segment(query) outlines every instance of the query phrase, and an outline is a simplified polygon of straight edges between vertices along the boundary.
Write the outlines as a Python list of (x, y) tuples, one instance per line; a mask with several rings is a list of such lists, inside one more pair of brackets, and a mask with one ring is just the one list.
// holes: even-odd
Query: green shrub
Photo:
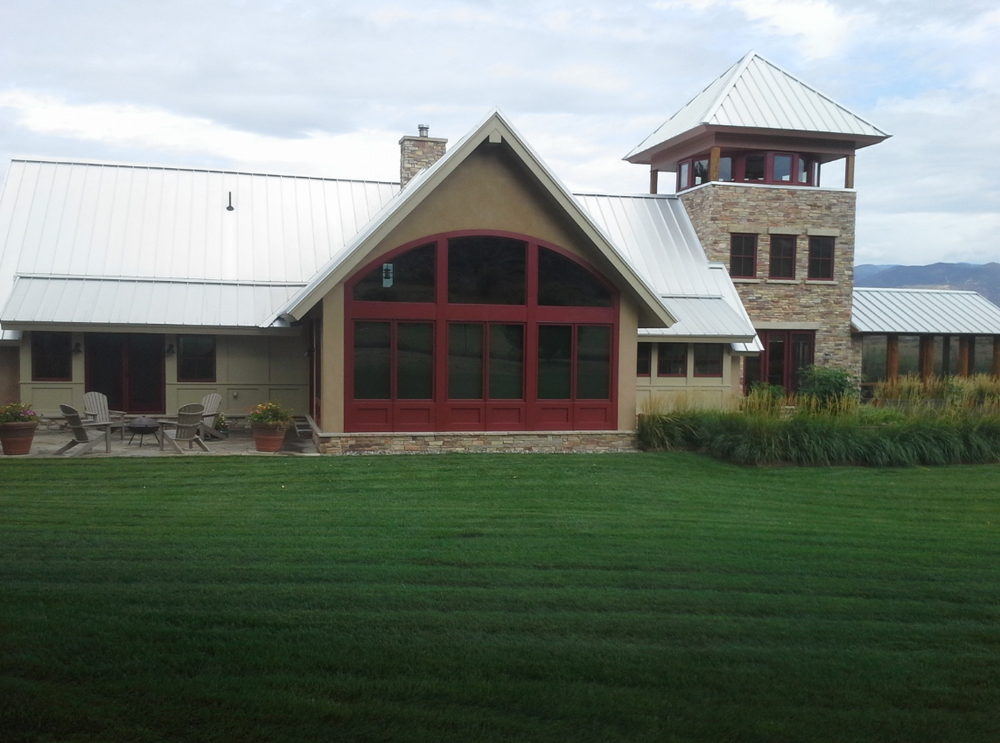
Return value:
[(835, 400), (857, 395), (857, 387), (851, 374), (841, 369), (811, 365), (801, 369), (799, 380), (799, 388), (798, 392), (800, 396), (815, 398), (821, 405), (825, 406)]

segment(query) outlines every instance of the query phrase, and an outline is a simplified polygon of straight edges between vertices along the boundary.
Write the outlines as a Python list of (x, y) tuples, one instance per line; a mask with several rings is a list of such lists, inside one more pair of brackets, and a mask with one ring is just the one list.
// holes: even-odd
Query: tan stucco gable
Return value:
[(398, 197), (359, 234), (342, 256), (325, 268), (280, 314), (297, 321), (355, 271), (385, 250), (424, 236), (461, 229), (481, 229), (517, 232), (553, 242), (582, 256), (636, 303), (642, 327), (667, 327), (676, 322), (654, 293), (609, 242), (582, 208), (497, 112), (461, 141), (435, 165), (412, 180)]

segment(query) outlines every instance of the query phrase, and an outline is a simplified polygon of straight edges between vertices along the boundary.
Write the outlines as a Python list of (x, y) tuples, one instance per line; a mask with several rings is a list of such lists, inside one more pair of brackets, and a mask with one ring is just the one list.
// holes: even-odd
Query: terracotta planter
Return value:
[(28, 422), (4, 423), (0, 424), (0, 443), (4, 455), (26, 455), (30, 453), (34, 435), (38, 425), (36, 421)]
[(251, 427), (253, 432), (255, 442), (256, 450), (260, 452), (277, 452), (281, 450), (288, 426), (281, 424), (251, 423)]

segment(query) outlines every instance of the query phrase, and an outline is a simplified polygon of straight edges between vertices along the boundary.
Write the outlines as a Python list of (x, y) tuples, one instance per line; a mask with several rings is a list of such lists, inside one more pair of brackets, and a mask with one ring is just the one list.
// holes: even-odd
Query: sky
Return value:
[[(994, 0), (663, 0), (644, 2), (621, 0), (423, 0), (414, 3), (385, 0), (144, 0), (4, 0), (0, 5), (0, 178), (5, 177), (11, 156), (32, 156), (201, 167), (393, 181), (398, 179), (399, 138), (427, 123), (431, 135), (457, 141), (497, 107), (566, 185), (577, 192), (642, 193), (648, 189), (648, 168), (621, 161), (630, 150), (751, 49), (893, 136), (858, 153), (856, 263), (1000, 262), (1000, 12)], [(826, 184), (836, 183), (835, 170), (824, 172)]]

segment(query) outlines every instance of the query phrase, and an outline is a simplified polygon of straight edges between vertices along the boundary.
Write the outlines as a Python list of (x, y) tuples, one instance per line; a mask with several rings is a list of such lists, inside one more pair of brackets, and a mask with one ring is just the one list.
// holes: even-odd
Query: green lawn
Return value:
[(215, 458), (0, 461), (0, 741), (594, 741), (998, 741), (1000, 729), (1000, 467), (747, 469), (687, 453), (635, 455), (529, 455), (332, 458)]

